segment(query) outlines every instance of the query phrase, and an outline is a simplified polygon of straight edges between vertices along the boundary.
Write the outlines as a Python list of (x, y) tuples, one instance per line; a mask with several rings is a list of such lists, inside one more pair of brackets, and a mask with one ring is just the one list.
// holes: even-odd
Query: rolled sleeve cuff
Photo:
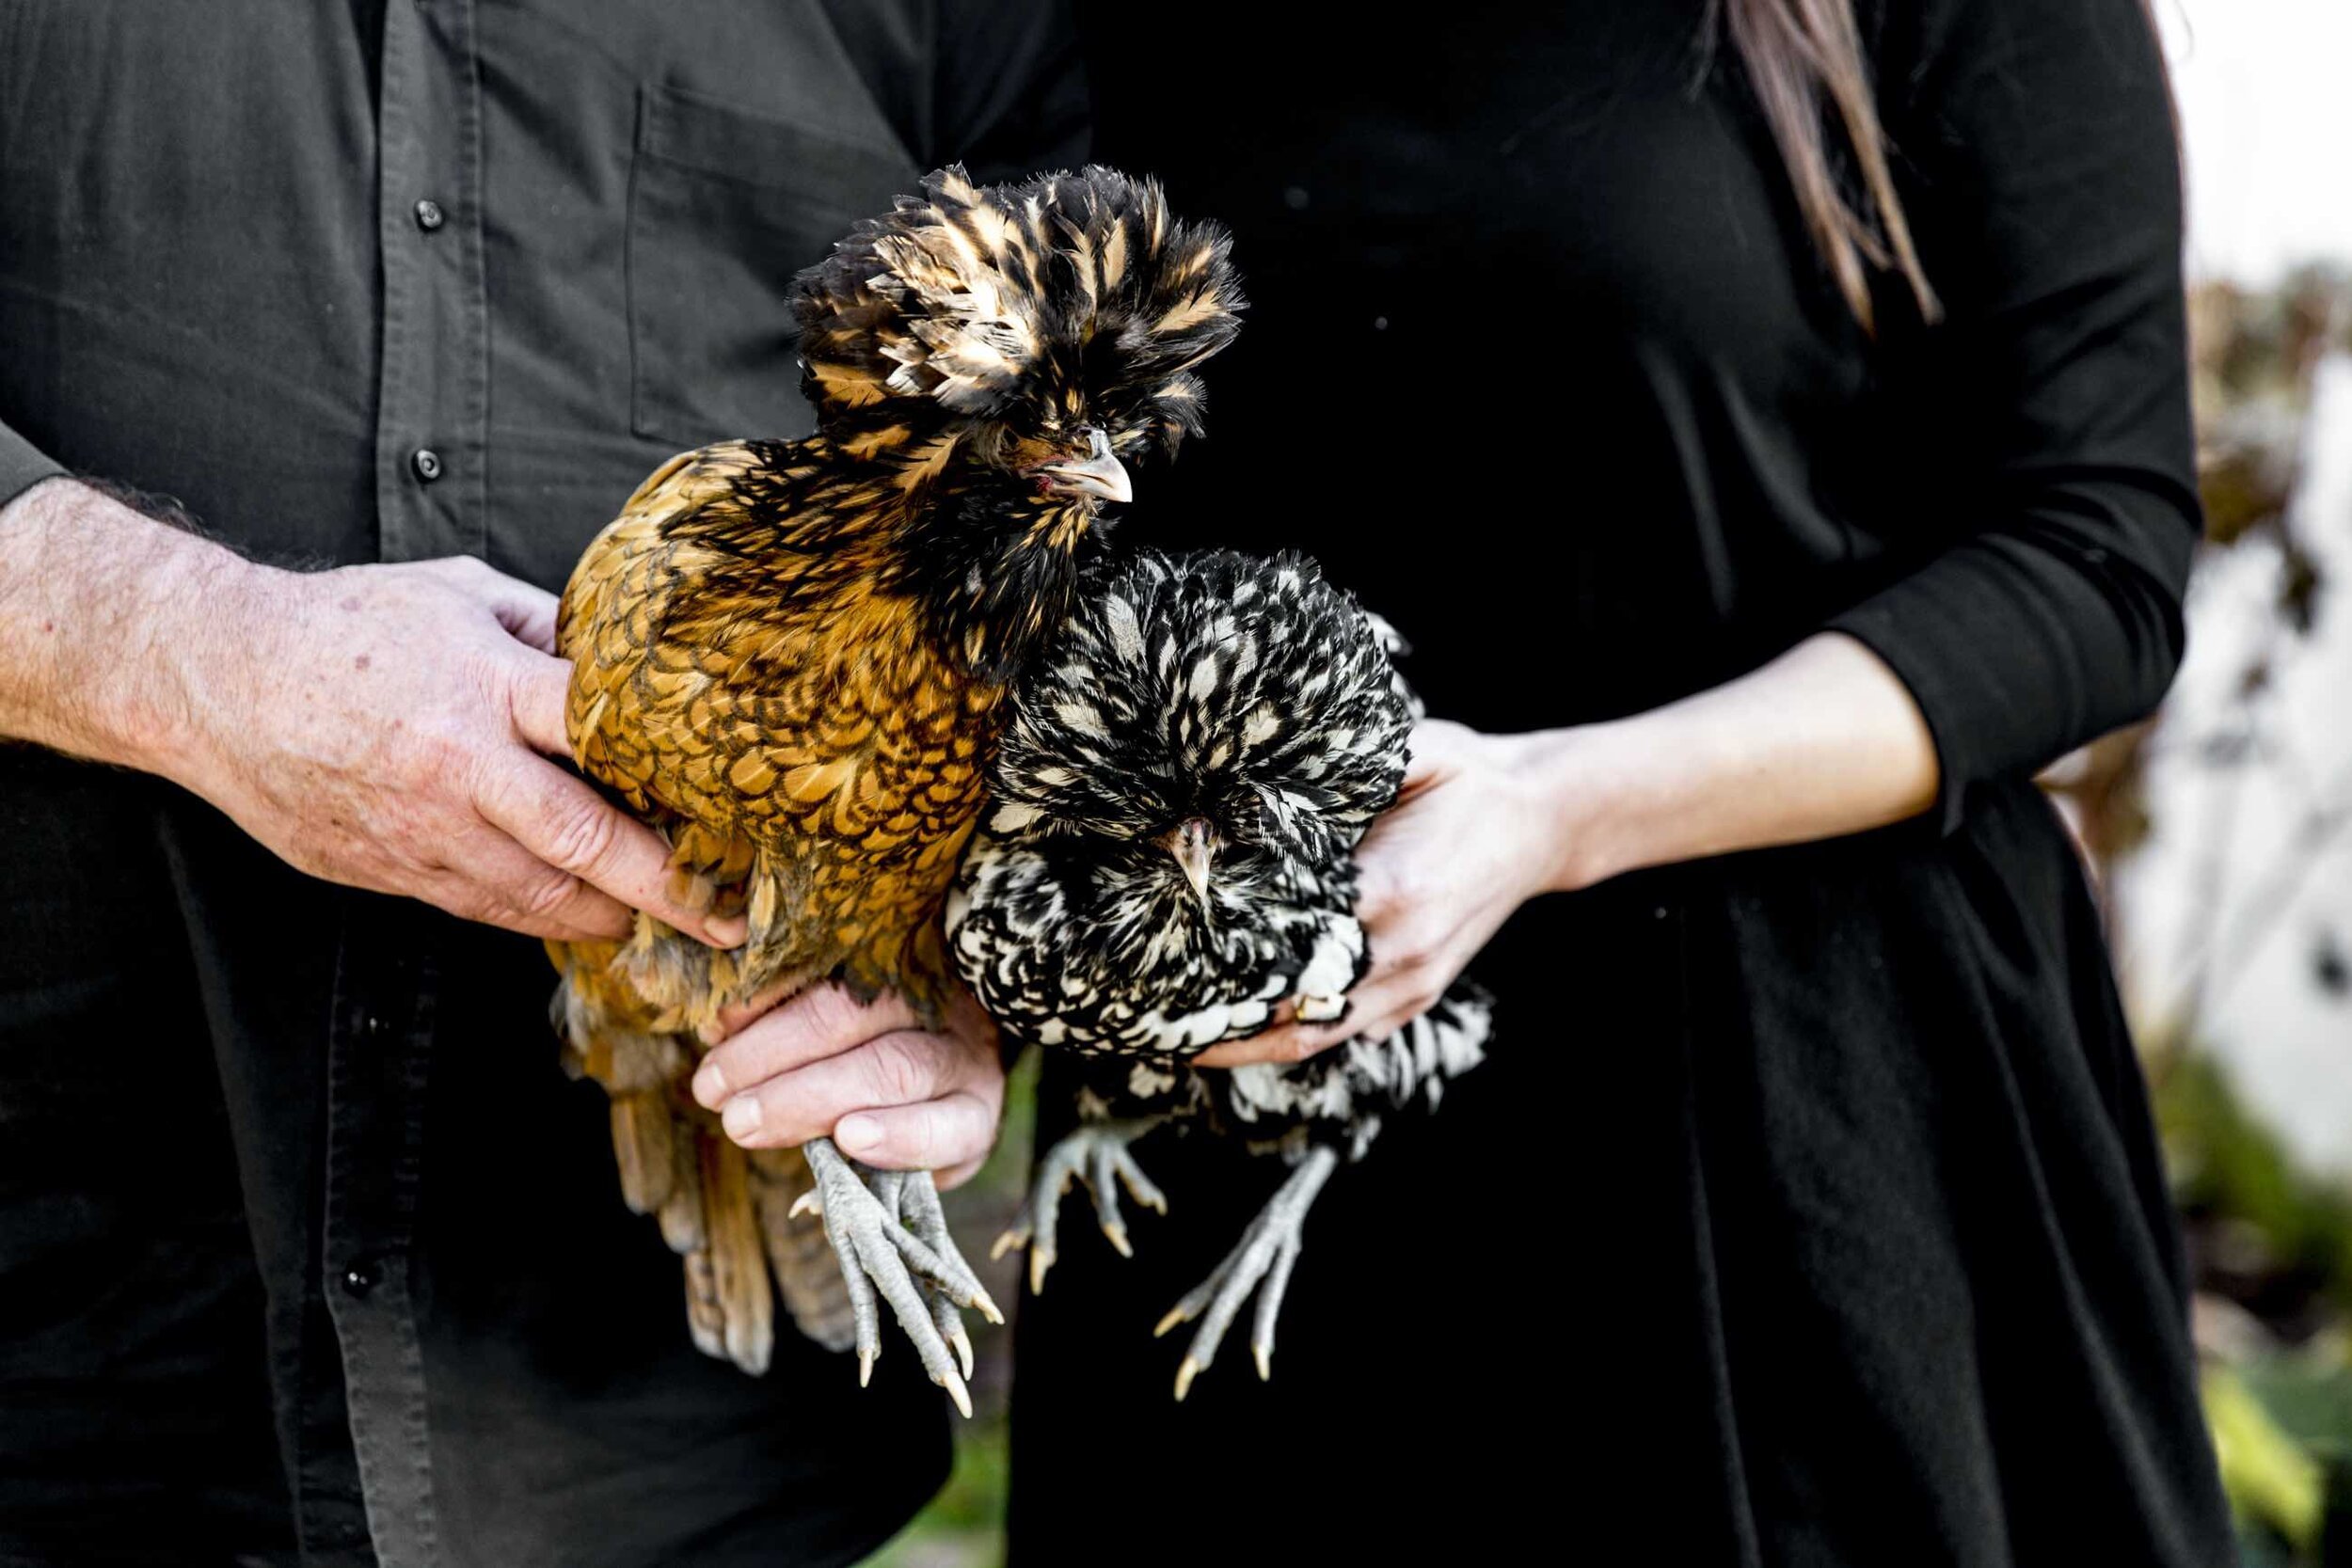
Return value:
[(1980, 763), (1962, 739), (1969, 727), (1960, 719), (1979, 694), (1965, 689), (1947, 650), (1966, 646), (1980, 629), (1968, 626), (1933, 594), (1905, 593), (1900, 584), (1829, 620), (1822, 629), (1846, 635), (1870, 648), (1907, 689), (1926, 722), (1938, 764), (1938, 797), (1929, 812), (1941, 833), (1951, 834), (1963, 821), (1968, 786), (1980, 776)]
[(67, 470), (33, 447), (5, 424), (0, 424), (0, 506), (4, 506), (40, 480), (63, 475)]

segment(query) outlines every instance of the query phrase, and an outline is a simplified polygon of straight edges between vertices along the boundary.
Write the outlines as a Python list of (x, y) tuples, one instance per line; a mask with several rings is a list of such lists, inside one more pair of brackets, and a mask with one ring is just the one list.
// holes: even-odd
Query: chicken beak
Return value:
[(1206, 908), (1209, 902), (1209, 881), (1216, 843), (1214, 828), (1206, 818), (1195, 816), (1185, 820), (1163, 837), (1161, 842), (1177, 863), (1196, 895)]
[(1093, 497), (1124, 503), (1134, 499), (1130, 476), (1112, 451), (1107, 436), (1099, 429), (1091, 430), (1089, 454), (1081, 460), (1076, 458), (1042, 465), (1037, 470), (1053, 488), (1067, 493)]

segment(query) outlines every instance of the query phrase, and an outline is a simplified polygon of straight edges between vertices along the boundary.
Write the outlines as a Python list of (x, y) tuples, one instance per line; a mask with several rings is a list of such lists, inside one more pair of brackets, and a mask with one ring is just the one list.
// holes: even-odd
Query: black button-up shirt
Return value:
[[(937, 1397), (907, 1356), (889, 1356), (864, 1395), (849, 1364), (795, 1338), (762, 1381), (695, 1354), (687, 1341), (676, 1261), (618, 1199), (598, 1090), (564, 1081), (543, 1008), (551, 980), (534, 943), (297, 876), (206, 807), (163, 783), (21, 751), (0, 754), (0, 1560), (546, 1564), (849, 1560), (873, 1546), (939, 1481), (946, 1452)], [(60, 467), (172, 495), (235, 546), (286, 563), (409, 561), (466, 552), (551, 588), (640, 477), (671, 451), (721, 436), (804, 432), (786, 298), (791, 275), (928, 166), (960, 156), (989, 179), (1075, 159), (1085, 101), (1057, 7), (943, 0), (508, 4), (476, 0), (354, 0), (348, 7), (41, 0), (0, 7), (0, 501)]]

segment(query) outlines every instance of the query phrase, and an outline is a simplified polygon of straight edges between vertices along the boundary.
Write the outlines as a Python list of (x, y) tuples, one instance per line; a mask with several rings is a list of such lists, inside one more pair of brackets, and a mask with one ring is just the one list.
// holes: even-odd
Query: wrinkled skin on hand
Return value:
[(942, 1190), (958, 1185), (977, 1170), (993, 1146), (1006, 1086), (995, 1030), (968, 993), (959, 990), (935, 1029), (926, 1029), (911, 1006), (889, 992), (863, 1005), (838, 985), (808, 989), (778, 1007), (765, 999), (725, 1010), (703, 1037), (711, 1044), (692, 1081), (693, 1095), (704, 1107), (720, 1113), (730, 1136), (748, 1148), (791, 1147), (829, 1132), (847, 1155), (884, 1169), (932, 1169)]
[(256, 568), (237, 579), (221, 645), (193, 662), (178, 776), (296, 868), (342, 883), (421, 898), (454, 914), (541, 937), (585, 940), (626, 937), (638, 909), (718, 945), (740, 939), (740, 923), (707, 922), (669, 895), (667, 851), (651, 831), (614, 809), (554, 758), (570, 754), (562, 719), (571, 666), (553, 657), (554, 598), (469, 558), (293, 574)]

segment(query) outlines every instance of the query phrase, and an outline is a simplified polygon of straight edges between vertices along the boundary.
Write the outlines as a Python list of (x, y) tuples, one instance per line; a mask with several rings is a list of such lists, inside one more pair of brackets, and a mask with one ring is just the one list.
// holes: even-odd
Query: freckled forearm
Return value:
[(1570, 890), (1635, 869), (1747, 849), (1841, 836), (1898, 822), (1930, 809), (1938, 790), (1938, 763), (1931, 736), (1908, 691), (1875, 654), (1848, 638), (1826, 635), (1809, 640), (1764, 667), (1717, 688), (1624, 721), (1526, 737), (1522, 769), (1550, 822), (1558, 862), (1550, 885)]
[(0, 509), (0, 736), (149, 771), (168, 772), (184, 748), (188, 703), (185, 674), (215, 627), (231, 618), (251, 567), (230, 550), (133, 511), (102, 492), (70, 480), (53, 479), (33, 486)]

